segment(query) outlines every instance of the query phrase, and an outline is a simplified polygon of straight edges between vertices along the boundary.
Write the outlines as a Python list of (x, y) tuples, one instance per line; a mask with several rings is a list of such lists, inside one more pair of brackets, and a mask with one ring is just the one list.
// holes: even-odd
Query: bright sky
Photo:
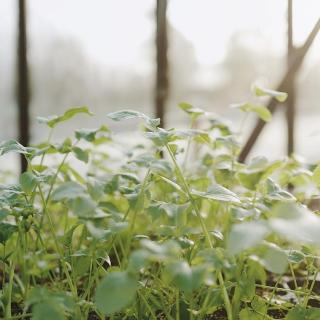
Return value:
[[(33, 37), (51, 34), (60, 34), (68, 37), (72, 37), (79, 41), (89, 55), (100, 63), (118, 66), (141, 66), (147, 58), (143, 53), (143, 44), (154, 35), (154, 12), (155, 0), (27, 0), (31, 33)], [(245, 31), (254, 31), (264, 39), (263, 47), (280, 54), (285, 51), (286, 13), (286, 0), (169, 0), (168, 18), (171, 24), (194, 44), (197, 60), (204, 65), (219, 63), (223, 58), (231, 35), (236, 32)], [(320, 15), (320, 0), (294, 0), (294, 34), (296, 43), (302, 43), (304, 39)], [(14, 37), (16, 1), (10, 0), (0, 0), (0, 35)], [(320, 42), (318, 38), (311, 53), (313, 57), (319, 56)], [(254, 48), (262, 44), (255, 40), (251, 44)]]

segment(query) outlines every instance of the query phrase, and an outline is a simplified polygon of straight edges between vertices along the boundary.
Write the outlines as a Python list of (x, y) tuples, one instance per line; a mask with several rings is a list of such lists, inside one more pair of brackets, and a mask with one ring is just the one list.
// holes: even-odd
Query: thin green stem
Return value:
[(60, 247), (57, 237), (55, 233), (54, 225), (50, 214), (48, 210), (45, 208), (47, 208), (47, 204), (49, 199), (45, 200), (43, 196), (43, 194), (40, 185), (38, 185), (39, 190), (43, 203), (44, 209), (43, 213), (47, 218), (49, 222), (49, 227), (57, 252), (58, 253), (60, 257), (63, 270), (65, 274), (71, 291), (75, 298), (77, 298), (78, 294), (77, 293), (77, 289), (73, 282), (64, 259), (63, 253)]
[[(282, 277), (282, 275), (281, 275), (276, 282), (274, 287), (273, 288), (270, 296), (268, 301), (266, 310), (268, 310), (268, 309), (271, 304), (279, 283)], [(267, 317), (268, 317), (267, 312), (267, 311), (264, 313), (263, 320)]]
[(141, 202), (143, 206), (143, 202), (145, 190), (150, 173), (150, 169), (149, 169), (146, 174), (142, 183), (141, 188), (138, 195), (133, 211), (133, 213), (131, 221), (129, 228), (129, 232), (128, 236), (127, 243), (125, 251), (124, 258), (127, 259), (129, 252), (133, 235), (134, 229), (135, 224), (138, 212), (141, 206)]
[(171, 150), (167, 145), (166, 148), (173, 162), (176, 169), (178, 178), (181, 182), (183, 184), (184, 190), (186, 193), (192, 205), (201, 225), (202, 230), (211, 249), (212, 247), (213, 249), (213, 242), (204, 222), (204, 220), (201, 215), (200, 211), (192, 195), (188, 185), (186, 181), (179, 165), (177, 162), (175, 157)]
[(193, 314), (193, 301), (194, 303), (193, 299), (193, 295), (191, 293), (189, 301), (189, 320), (193, 320), (194, 319)]
[(289, 263), (289, 266), (290, 270), (293, 280), (295, 287), (295, 289), (298, 289), (298, 286), (295, 274), (293, 268), (292, 263)]
[[(262, 289), (275, 290), (277, 293), (277, 291), (284, 292), (293, 293), (299, 295), (306, 295), (309, 293), (301, 290), (300, 290), (285, 288), (269, 286), (268, 285), (256, 284), (256, 287), (258, 287)], [(317, 297), (318, 300), (320, 300), (320, 297)]]
[(319, 269), (317, 269), (315, 273), (311, 284), (306, 296), (305, 297), (303, 304), (304, 307), (306, 307), (310, 298), (310, 296), (314, 287), (314, 286), (316, 282), (319, 271)]
[(150, 314), (152, 319), (157, 320), (157, 318), (155, 314), (149, 304), (145, 298), (143, 294), (138, 291), (137, 292), (138, 295), (144, 303)]
[[(202, 217), (199, 209), (192, 195), (189, 187), (180, 167), (176, 159), (169, 146), (166, 144), (166, 148), (173, 162), (177, 172), (178, 179), (181, 181), (191, 203), (198, 218), (203, 232), (205, 236), (210, 248), (212, 249), (214, 248), (212, 240), (204, 221)], [(232, 320), (233, 318), (232, 308), (228, 293), (225, 286), (223, 277), (221, 271), (218, 271), (217, 275), (218, 275), (219, 284), (220, 284), (228, 317), (228, 320)]]
[[(49, 144), (53, 133), (53, 128), (50, 128), (48, 136), (46, 143)], [(40, 166), (42, 166), (44, 161), (44, 158), (46, 154), (46, 152), (44, 152), (41, 157), (40, 164)]]
[(180, 295), (179, 288), (176, 292), (176, 320), (180, 320)]
[[(182, 166), (185, 170), (188, 161), (190, 149), (191, 147), (192, 138), (190, 136), (187, 141), (187, 145), (185, 154), (184, 161)], [(195, 123), (195, 119), (193, 118), (192, 118), (190, 126), (190, 129), (193, 129)]]
[(7, 320), (11, 319), (12, 316), (11, 311), (12, 293), (13, 285), (14, 272), (15, 268), (15, 264), (11, 261), (10, 260), (9, 271), (9, 281), (6, 293), (7, 298), (7, 302), (5, 308), (5, 320)]

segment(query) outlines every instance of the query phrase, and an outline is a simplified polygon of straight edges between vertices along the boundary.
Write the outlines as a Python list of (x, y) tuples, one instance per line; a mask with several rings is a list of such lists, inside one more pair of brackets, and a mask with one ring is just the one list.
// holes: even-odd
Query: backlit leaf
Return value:
[(107, 274), (103, 280), (99, 284), (96, 291), (95, 298), (96, 305), (99, 311), (105, 315), (109, 315), (119, 311), (130, 304), (134, 299), (136, 291), (138, 287), (137, 280), (131, 276), (126, 272), (112, 272)]
[(199, 108), (194, 107), (190, 104), (185, 102), (182, 102), (178, 104), (179, 108), (186, 112), (188, 114), (194, 119), (195, 119), (204, 114), (205, 114), (205, 111)]
[(59, 116), (55, 115), (47, 117), (39, 117), (37, 118), (39, 123), (43, 123), (47, 124), (50, 128), (54, 128), (57, 124), (68, 120), (78, 114), (83, 114), (92, 115), (92, 114), (87, 107), (83, 106), (84, 107), (76, 107), (68, 109), (63, 115)]
[(236, 203), (240, 203), (240, 200), (236, 194), (226, 188), (216, 184), (217, 185), (210, 186), (207, 192), (203, 192), (195, 190), (192, 190), (191, 194), (196, 197), (204, 198), (205, 199), (219, 201)]
[(241, 252), (246, 249), (253, 247), (261, 243), (266, 236), (267, 236), (270, 231), (267, 224), (262, 221), (253, 221), (249, 222), (246, 222), (234, 225), (231, 229), (229, 236), (228, 247), (228, 251), (232, 254), (237, 254)]
[(284, 102), (287, 98), (288, 94), (284, 92), (274, 90), (263, 88), (257, 86), (253, 86), (253, 92), (254, 92), (256, 96), (269, 96), (274, 98), (278, 101), (280, 102)]
[(115, 121), (119, 121), (132, 119), (136, 119), (138, 118), (143, 119), (147, 126), (153, 129), (154, 129), (159, 126), (160, 122), (160, 118), (154, 119), (153, 119), (140, 112), (134, 110), (126, 109), (128, 110), (123, 110), (107, 114), (107, 117)]
[(52, 194), (52, 200), (57, 201), (59, 201), (67, 199), (73, 199), (85, 193), (85, 191), (84, 187), (77, 183), (72, 181), (69, 181), (62, 184), (55, 189)]
[(306, 207), (290, 202), (286, 202), (288, 203), (283, 203), (275, 207), (272, 212), (272, 216), (269, 221), (269, 223), (273, 231), (292, 241), (296, 242), (307, 243), (320, 244), (319, 229), (320, 231), (320, 217), (316, 215), (312, 212)]
[(258, 115), (259, 117), (260, 118), (265, 121), (268, 122), (272, 119), (272, 115), (268, 108), (262, 105), (253, 104), (249, 102), (243, 102), (245, 103), (233, 104), (230, 106), (233, 108), (238, 108), (244, 112), (252, 112)]

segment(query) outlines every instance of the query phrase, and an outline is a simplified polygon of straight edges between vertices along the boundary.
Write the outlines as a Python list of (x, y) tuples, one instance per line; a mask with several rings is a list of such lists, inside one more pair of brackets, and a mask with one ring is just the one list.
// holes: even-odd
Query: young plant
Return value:
[[(1, 184), (0, 189), (0, 236), (1, 274), (0, 317), (6, 319), (218, 319), (236, 320), (259, 319), (318, 319), (320, 315), (318, 291), (319, 257), (318, 253), (320, 222), (316, 206), (319, 193), (319, 166), (306, 164), (293, 157), (279, 161), (270, 161), (263, 157), (255, 157), (247, 164), (237, 163), (237, 156), (242, 149), (236, 134), (229, 126), (212, 114), (182, 102), (179, 107), (190, 116), (190, 129), (161, 129), (159, 119), (153, 119), (138, 111), (124, 110), (108, 114), (107, 118), (117, 121), (141, 120), (143, 124), (143, 138), (136, 145), (123, 147), (113, 140), (109, 127), (76, 130), (74, 137), (67, 137), (61, 142), (54, 142), (54, 132), (60, 123), (79, 115), (93, 116), (86, 107), (72, 108), (62, 115), (38, 119), (49, 127), (48, 139), (40, 144), (28, 148), (12, 140), (0, 143), (0, 155), (12, 152), (24, 155), (28, 162), (28, 171), (21, 175), (15, 184)], [(255, 113), (267, 122), (272, 117), (266, 108), (251, 102), (238, 105), (242, 111)], [(285, 93), (254, 87), (256, 96), (268, 95), (280, 101), (285, 99)], [(197, 120), (201, 119), (201, 128), (195, 128)]]

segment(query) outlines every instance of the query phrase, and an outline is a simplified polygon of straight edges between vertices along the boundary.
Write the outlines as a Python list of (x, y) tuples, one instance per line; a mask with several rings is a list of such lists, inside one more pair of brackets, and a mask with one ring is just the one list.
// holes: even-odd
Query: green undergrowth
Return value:
[[(217, 117), (187, 103), (181, 103), (178, 107), (190, 117), (190, 129), (162, 129), (159, 121), (134, 110), (124, 110), (106, 115), (106, 125), (95, 129), (80, 129), (62, 142), (53, 141), (53, 133), (61, 122), (68, 121), (77, 115), (92, 116), (87, 107), (71, 108), (62, 115), (37, 119), (48, 127), (48, 139), (40, 144), (27, 148), (12, 140), (0, 143), (1, 156), (11, 152), (22, 154), (28, 162), (28, 171), (21, 174), (16, 184), (1, 184), (0, 189), (0, 316), (4, 319), (60, 320), (65, 319), (239, 319), (243, 320), (284, 319), (290, 320), (320, 319), (320, 299), (319, 264), (320, 226), (319, 207), (320, 167), (304, 163), (296, 157), (286, 158), (279, 161), (270, 161), (264, 157), (254, 157), (246, 165), (236, 161), (242, 147), (238, 140), (239, 132), (232, 129)], [(140, 120), (144, 142), (130, 147), (117, 144), (108, 126), (114, 121), (130, 121), (130, 119)], [(254, 113), (266, 122), (271, 120), (271, 113), (259, 102), (260, 96), (268, 96), (281, 102), (287, 98), (285, 93), (254, 87), (255, 101), (232, 105), (245, 113)], [(119, 152), (117, 158), (113, 153), (114, 148)]]

